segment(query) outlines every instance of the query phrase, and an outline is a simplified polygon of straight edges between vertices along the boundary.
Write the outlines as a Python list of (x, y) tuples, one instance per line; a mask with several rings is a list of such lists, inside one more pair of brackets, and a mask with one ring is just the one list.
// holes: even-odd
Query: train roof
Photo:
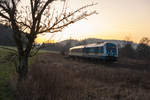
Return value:
[(84, 45), (76, 46), (69, 49), (77, 49), (82, 48), (95, 47), (103, 46), (107, 43), (111, 43), (116, 44), (112, 42), (104, 42), (102, 43), (96, 43)]
[(75, 49), (82, 48), (86, 47), (83, 45), (79, 45), (81, 46), (76, 46), (69, 49)]
[(106, 44), (106, 42), (102, 42), (104, 43), (98, 43), (88, 44), (84, 46), (86, 47), (97, 47), (102, 46)]

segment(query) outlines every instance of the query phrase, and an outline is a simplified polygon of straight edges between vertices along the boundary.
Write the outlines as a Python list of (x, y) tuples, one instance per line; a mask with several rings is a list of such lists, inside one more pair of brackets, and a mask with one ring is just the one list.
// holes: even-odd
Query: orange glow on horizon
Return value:
[(43, 37), (39, 37), (35, 39), (35, 43), (56, 43), (56, 41), (54, 40), (47, 40), (47, 39)]
[[(150, 5), (150, 0), (94, 0), (94, 2), (98, 2), (98, 5), (97, 5), (91, 9), (96, 10), (100, 14), (96, 15), (93, 15), (87, 18), (87, 20), (82, 20), (64, 29), (60, 34), (60, 32), (52, 39), (56, 42), (62, 41), (65, 40), (72, 38), (73, 39), (79, 40), (83, 40), (89, 38), (108, 39), (119, 40), (123, 40), (127, 37), (130, 37), (130, 41), (131, 40), (137, 43), (138, 43), (142, 37), (146, 37), (150, 38), (150, 8), (149, 3)], [(89, 3), (91, 2), (88, 0), (80, 1), (76, 0), (69, 0), (69, 7), (74, 8), (78, 8)], [(40, 43), (47, 40), (47, 38), (43, 37), (42, 38), (35, 40)]]

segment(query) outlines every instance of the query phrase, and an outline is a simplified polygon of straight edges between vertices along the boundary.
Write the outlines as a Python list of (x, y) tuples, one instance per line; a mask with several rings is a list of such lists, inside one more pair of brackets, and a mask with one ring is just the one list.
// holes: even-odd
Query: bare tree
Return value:
[[(46, 33), (44, 32), (53, 33), (62, 31), (65, 27), (89, 16), (93, 14), (96, 14), (96, 11), (91, 11), (89, 12), (85, 9), (92, 6), (96, 4), (94, 4), (86, 5), (73, 11), (68, 10), (67, 6), (66, 5), (67, 0), (19, 0), (0, 0), (0, 23), (10, 25), (13, 31), (13, 36), (17, 47), (18, 59), (18, 66), (16, 66), (16, 70), (19, 76), (20, 81), (21, 80), (25, 78), (27, 74), (28, 70), (28, 58), (36, 54), (38, 52), (31, 53), (35, 46), (35, 40), (39, 34)], [(61, 10), (56, 10), (56, 8), (53, 8), (57, 5), (54, 3), (58, 2), (58, 1), (64, 4)]]
[(139, 58), (144, 59), (149, 59), (150, 57), (150, 46), (149, 48), (150, 39), (146, 37), (143, 37), (140, 41), (138, 45), (136, 50)]

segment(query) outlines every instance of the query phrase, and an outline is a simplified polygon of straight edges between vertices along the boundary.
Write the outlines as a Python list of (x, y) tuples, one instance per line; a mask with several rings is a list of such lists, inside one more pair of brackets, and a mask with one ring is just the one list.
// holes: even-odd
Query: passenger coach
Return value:
[(77, 46), (70, 48), (69, 52), (69, 56), (74, 57), (80, 57), (84, 58), (97, 59), (101, 60), (110, 61), (110, 60), (112, 61), (116, 61), (118, 57), (118, 48), (116, 44), (115, 43), (105, 42), (103, 43), (98, 43), (85, 45)]

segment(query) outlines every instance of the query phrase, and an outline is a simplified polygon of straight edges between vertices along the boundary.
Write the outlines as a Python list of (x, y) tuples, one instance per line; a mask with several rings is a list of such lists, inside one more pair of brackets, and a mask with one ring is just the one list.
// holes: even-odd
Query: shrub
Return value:
[(150, 48), (148, 44), (149, 44), (150, 40), (147, 38), (142, 38), (140, 41), (139, 45), (137, 47), (136, 51), (138, 55), (138, 58), (145, 59), (149, 59), (150, 57)]
[(120, 56), (122, 57), (135, 58), (136, 57), (136, 53), (134, 48), (133, 48), (131, 43), (127, 43), (124, 47), (122, 47), (119, 51)]
[(84, 85), (74, 78), (73, 74), (56, 64), (50, 65), (51, 66), (45, 65), (44, 66), (39, 64), (38, 65), (34, 65), (31, 69), (28, 75), (28, 77), (23, 83), (19, 85), (19, 87), (17, 91), (17, 99), (20, 100), (84, 100)]

